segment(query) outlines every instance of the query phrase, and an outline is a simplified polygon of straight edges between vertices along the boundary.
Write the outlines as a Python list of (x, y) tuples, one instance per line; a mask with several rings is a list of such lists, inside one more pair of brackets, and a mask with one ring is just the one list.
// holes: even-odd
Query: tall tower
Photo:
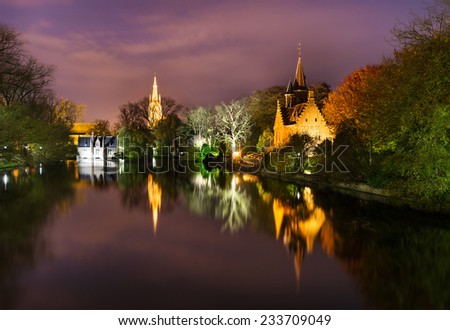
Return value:
[(294, 88), (295, 90), (300, 89), (307, 89), (306, 86), (305, 77), (302, 64), (301, 55), (301, 46), (299, 43), (298, 48), (298, 59), (295, 76), (294, 84)]
[(149, 96), (149, 100), (148, 115), (149, 127), (154, 127), (162, 118), (162, 113), (161, 96), (158, 92), (158, 89), (156, 75), (155, 73), (153, 87), (151, 96), (150, 94)]
[(297, 67), (296, 67), (294, 79), (289, 81), (285, 94), (285, 107), (288, 108), (293, 107), (298, 104), (306, 102), (308, 100), (307, 96), (308, 90), (306, 86), (306, 80), (303, 68), (301, 54), (301, 48), (299, 43), (298, 48), (298, 56)]

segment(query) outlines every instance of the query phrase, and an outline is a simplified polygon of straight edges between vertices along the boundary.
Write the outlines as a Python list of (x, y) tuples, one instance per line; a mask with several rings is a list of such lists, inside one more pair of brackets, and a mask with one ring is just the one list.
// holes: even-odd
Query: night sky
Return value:
[(206, 0), (122, 0), (0, 0), (0, 21), (22, 33), (30, 52), (42, 62), (57, 66), (54, 85), (57, 95), (87, 106), (84, 120), (105, 119), (116, 121), (119, 106), (129, 101), (135, 101), (150, 94), (155, 71), (162, 96), (169, 96), (185, 106), (216, 104), (238, 98), (253, 91), (280, 84), (285, 85), (294, 74), (298, 51), (296, 46), (301, 42), (303, 64), (308, 85), (324, 81), (335, 87), (355, 68), (379, 62), (383, 56), (390, 56), (393, 47), (389, 44), (390, 30), (398, 20), (408, 22), (412, 12), (422, 15), (429, 0), (323, 0), (317, 1), (295, 0), (216, 1)]

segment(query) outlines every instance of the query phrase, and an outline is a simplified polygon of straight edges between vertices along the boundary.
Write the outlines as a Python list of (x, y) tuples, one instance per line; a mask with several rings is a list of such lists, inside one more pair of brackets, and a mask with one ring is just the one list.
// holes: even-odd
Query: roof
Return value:
[(90, 147), (90, 143), (91, 137), (79, 137), (78, 140), (78, 147)]
[(74, 123), (72, 128), (71, 130), (71, 134), (86, 135), (90, 135), (94, 128), (95, 124), (96, 123), (84, 122), (86, 123), (78, 122), (76, 123)]
[(306, 89), (306, 81), (303, 69), (301, 58), (300, 54), (299, 54), (297, 66), (295, 76), (294, 85), (294, 89)]
[(100, 147), (117, 147), (118, 145), (118, 141), (116, 137), (114, 136), (104, 136), (106, 137), (98, 136), (93, 136), (95, 137), (87, 136), (80, 136), (78, 140), (78, 147), (90, 147), (91, 143), (91, 139), (93, 138), (93, 142), (95, 146), (96, 141), (99, 140), (100, 142)]

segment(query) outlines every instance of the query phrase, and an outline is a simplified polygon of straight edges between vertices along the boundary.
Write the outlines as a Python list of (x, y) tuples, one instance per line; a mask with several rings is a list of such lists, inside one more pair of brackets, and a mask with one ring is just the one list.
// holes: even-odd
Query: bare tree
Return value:
[(147, 110), (143, 105), (143, 98), (139, 101), (134, 103), (130, 102), (119, 107), (120, 112), (118, 117), (120, 126), (124, 128), (130, 129), (139, 130), (145, 129), (148, 125)]
[(228, 144), (231, 148), (232, 153), (234, 153), (238, 144), (244, 143), (251, 133), (251, 117), (247, 110), (247, 101), (243, 99), (235, 101), (231, 101), (230, 103), (223, 103), (219, 106), (216, 107), (216, 128), (218, 131), (221, 139)]
[(212, 109), (204, 107), (197, 107), (193, 108), (187, 113), (185, 121), (186, 135), (193, 138), (193, 142), (195, 147), (200, 147), (210, 139), (212, 138), (215, 117)]
[(52, 92), (49, 88), (53, 78), (54, 68), (53, 66), (41, 64), (35, 58), (28, 54), (23, 49), (23, 42), (20, 38), (20, 34), (5, 25), (0, 25), (0, 98), (5, 105), (9, 105), (15, 102), (34, 102), (39, 98), (46, 94), (51, 94)]
[(94, 129), (94, 133), (95, 135), (106, 136), (111, 135), (111, 133), (110, 124), (108, 120), (97, 119), (93, 122), (95, 122)]
[(170, 114), (175, 114), (178, 116), (184, 112), (185, 111), (185, 107), (180, 104), (177, 103), (173, 98), (169, 97), (162, 97), (161, 100), (162, 114), (163, 118), (169, 115)]

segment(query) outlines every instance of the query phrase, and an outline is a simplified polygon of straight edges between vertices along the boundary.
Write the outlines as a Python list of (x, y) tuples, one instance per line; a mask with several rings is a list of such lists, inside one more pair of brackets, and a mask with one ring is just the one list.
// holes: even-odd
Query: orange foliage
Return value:
[(357, 125), (360, 122), (365, 113), (370, 110), (370, 94), (369, 90), (370, 82), (377, 74), (380, 70), (381, 66), (368, 65), (365, 67), (357, 69), (347, 76), (339, 86), (335, 90), (330, 93), (322, 111), (327, 122), (332, 128), (335, 134), (340, 124), (347, 120), (353, 119)]

